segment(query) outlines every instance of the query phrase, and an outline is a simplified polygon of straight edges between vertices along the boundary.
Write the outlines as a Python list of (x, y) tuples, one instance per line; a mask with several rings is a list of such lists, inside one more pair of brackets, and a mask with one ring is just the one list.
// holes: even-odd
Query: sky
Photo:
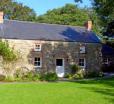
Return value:
[[(34, 11), (38, 14), (36, 15), (41, 15), (45, 13), (47, 12), (45, 11), (51, 10), (55, 8), (58, 8), (64, 6), (65, 4), (70, 3), (75, 4), (74, 0), (16, 0), (16, 1), (24, 4), (25, 5), (29, 6), (30, 8), (34, 9)], [(79, 7), (82, 7), (86, 6), (87, 7), (91, 6), (90, 3), (90, 1), (88, 0), (82, 0), (85, 2), (81, 3), (78, 3)]]

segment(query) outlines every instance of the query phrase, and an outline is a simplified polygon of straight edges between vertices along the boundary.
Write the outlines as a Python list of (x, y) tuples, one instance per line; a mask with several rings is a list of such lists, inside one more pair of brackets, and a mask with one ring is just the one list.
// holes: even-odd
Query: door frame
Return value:
[(56, 66), (57, 62), (56, 64), (57, 60), (58, 59), (62, 59), (62, 64), (64, 64), (60, 67), (63, 67), (64, 73), (63, 77), (65, 74), (65, 59), (63, 58), (56, 58), (55, 61), (55, 65), (56, 73), (58, 76), (57, 71), (57, 64)]

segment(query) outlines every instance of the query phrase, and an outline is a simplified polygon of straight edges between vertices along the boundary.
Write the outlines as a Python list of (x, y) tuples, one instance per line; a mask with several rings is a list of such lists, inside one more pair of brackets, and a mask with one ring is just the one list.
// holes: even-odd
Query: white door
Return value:
[(64, 59), (56, 59), (56, 72), (58, 77), (64, 77)]

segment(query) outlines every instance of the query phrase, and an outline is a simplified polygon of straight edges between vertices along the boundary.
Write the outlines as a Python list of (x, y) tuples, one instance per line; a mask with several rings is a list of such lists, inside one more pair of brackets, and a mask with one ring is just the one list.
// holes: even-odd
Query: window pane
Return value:
[(37, 66), (37, 62), (34, 62), (34, 65)]
[(38, 58), (38, 61), (40, 61), (40, 58)]
[(41, 50), (41, 45), (40, 44), (36, 44), (35, 47), (35, 49)]
[(63, 66), (63, 60), (61, 59), (56, 59), (56, 66)]
[(41, 65), (40, 58), (39, 57), (35, 57), (34, 60), (34, 65), (36, 66), (40, 66)]
[(38, 62), (37, 65), (40, 66), (40, 62)]
[(85, 66), (84, 59), (79, 59), (79, 66)]
[(35, 60), (33, 61), (37, 61), (39, 59), (35, 57)]

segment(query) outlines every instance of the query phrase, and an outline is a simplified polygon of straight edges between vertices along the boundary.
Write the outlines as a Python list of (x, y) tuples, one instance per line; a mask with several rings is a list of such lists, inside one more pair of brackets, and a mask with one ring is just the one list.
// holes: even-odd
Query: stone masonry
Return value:
[[(18, 64), (16, 68), (19, 68), (24, 67), (30, 70), (34, 70), (35, 69), (41, 72), (45, 72), (54, 71), (56, 70), (56, 61), (54, 61), (58, 58), (63, 58), (64, 60), (65, 73), (69, 73), (71, 71), (70, 69), (70, 65), (73, 64), (77, 64), (77, 66), (79, 62), (79, 58), (85, 58), (86, 64), (85, 70), (87, 71), (91, 71), (96, 70), (94, 71), (99, 71), (101, 66), (101, 44), (97, 43), (90, 43), (72, 42), (68, 42), (52, 41), (48, 41), (30, 40), (25, 40), (11, 39), (7, 39), (8, 42), (11, 48), (18, 52), (21, 56), (22, 57), (22, 61)], [(34, 68), (34, 58), (36, 57), (40, 57), (42, 61), (41, 66), (41, 68)], [(41, 51), (38, 52), (34, 51), (34, 45), (36, 44), (41, 44)], [(85, 46), (86, 52), (84, 53), (80, 53), (80, 46)]]

